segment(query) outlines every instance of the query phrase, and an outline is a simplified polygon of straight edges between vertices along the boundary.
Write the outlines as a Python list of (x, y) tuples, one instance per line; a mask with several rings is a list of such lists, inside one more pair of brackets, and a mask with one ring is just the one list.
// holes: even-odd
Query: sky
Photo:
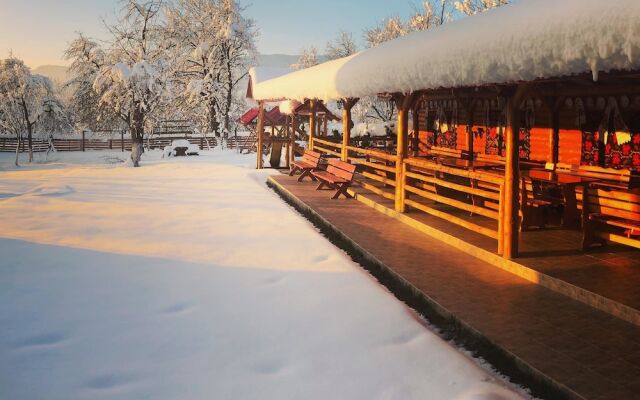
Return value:
[[(353, 32), (355, 39), (360, 40), (364, 29), (389, 16), (407, 17), (414, 8), (420, 4), (418, 0), (239, 0), (246, 8), (245, 15), (254, 19), (260, 31), (258, 49), (261, 54), (298, 54), (302, 48), (314, 45), (322, 50), (328, 40), (332, 38), (341, 30)], [(95, 38), (107, 38), (102, 19), (112, 20), (120, 6), (117, 0), (0, 0), (0, 58), (7, 57), (11, 52), (34, 68), (41, 65), (69, 65), (62, 57), (67, 44), (80, 32)]]

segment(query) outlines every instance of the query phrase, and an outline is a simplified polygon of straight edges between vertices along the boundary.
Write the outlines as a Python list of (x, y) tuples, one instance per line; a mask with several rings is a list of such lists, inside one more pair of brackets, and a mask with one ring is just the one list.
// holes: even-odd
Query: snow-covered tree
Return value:
[(175, 81), (181, 88), (178, 102), (186, 113), (192, 112), (206, 131), (220, 133), (219, 125), (221, 121), (225, 132), (230, 131), (232, 105), (238, 86), (248, 72), (248, 64), (255, 58), (255, 40), (257, 33), (254, 27), (254, 21), (241, 16), (243, 9), (233, 0), (179, 0), (167, 9), (166, 34), (172, 56), (176, 61)]
[(302, 51), (297, 63), (291, 65), (290, 67), (295, 70), (299, 70), (311, 67), (319, 64), (320, 63), (318, 55), (318, 51), (315, 46), (311, 46), (308, 48), (304, 48)]
[(367, 47), (375, 47), (382, 43), (405, 35), (409, 32), (405, 23), (398, 17), (390, 17), (373, 27), (365, 29), (364, 33), (365, 41)]
[(430, 0), (422, 2), (422, 9), (415, 8), (413, 13), (409, 18), (406, 24), (407, 32), (423, 31), (443, 24), (450, 21), (452, 17), (452, 7), (451, 0)]
[(65, 83), (64, 87), (71, 92), (69, 99), (69, 107), (76, 124), (91, 130), (108, 129), (114, 129), (122, 123), (112, 109), (100, 104), (100, 96), (95, 92), (93, 85), (98, 74), (106, 63), (106, 56), (104, 51), (97, 42), (88, 38), (81, 33), (69, 45), (65, 52), (65, 59), (72, 61), (69, 70), (72, 77)]
[(107, 106), (127, 124), (132, 137), (132, 148), (131, 159), (134, 166), (138, 166), (143, 149), (143, 142), (145, 130), (145, 124), (163, 98), (169, 97), (171, 93), (168, 77), (170, 73), (170, 65), (165, 58), (166, 53), (161, 40), (158, 40), (163, 31), (160, 19), (162, 0), (139, 1), (135, 0), (125, 0), (123, 10), (123, 14), (117, 23), (108, 27), (111, 34), (110, 47), (106, 53), (106, 62), (100, 69), (93, 83), (93, 88), (99, 96), (100, 105)]
[(325, 52), (328, 59), (331, 60), (337, 59), (355, 54), (358, 50), (357, 45), (354, 40), (352, 33), (344, 31), (340, 31), (336, 38), (327, 42)]
[[(0, 130), (14, 133), (18, 141), (15, 163), (18, 166), (18, 152), (22, 135), (27, 134), (29, 154), (29, 162), (33, 162), (33, 152), (32, 141), (37, 124), (41, 120), (44, 113), (52, 111), (52, 104), (56, 107), (61, 104), (55, 97), (52, 84), (49, 79), (43, 76), (32, 74), (30, 70), (22, 60), (13, 57), (0, 61)], [(61, 109), (57, 109), (55, 115), (50, 116), (54, 119)]]
[(509, 0), (462, 0), (455, 2), (455, 8), (459, 11), (467, 15), (474, 15), (478, 13), (483, 12), (489, 9), (501, 6), (509, 3)]

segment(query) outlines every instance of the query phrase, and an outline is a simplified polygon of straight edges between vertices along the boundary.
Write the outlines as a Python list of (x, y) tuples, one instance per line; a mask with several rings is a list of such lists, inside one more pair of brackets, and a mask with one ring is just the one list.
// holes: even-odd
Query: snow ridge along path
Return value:
[(0, 399), (39, 399), (367, 399), (501, 400), (522, 398), (522, 392), (512, 388), (431, 331), (428, 327), (263, 184), (269, 172), (251, 170), (253, 157), (217, 150), (192, 158), (156, 160), (158, 153), (148, 154), (142, 167), (135, 169), (104, 162), (104, 153), (57, 155), (57, 162), (11, 170), (10, 155), (0, 155), (0, 390)]

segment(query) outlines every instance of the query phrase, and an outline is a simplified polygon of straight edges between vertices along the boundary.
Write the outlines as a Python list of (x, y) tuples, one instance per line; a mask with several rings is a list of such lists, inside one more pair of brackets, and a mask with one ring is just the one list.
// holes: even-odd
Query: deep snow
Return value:
[(128, 155), (116, 152), (59, 153), (52, 156), (57, 161), (13, 169), (12, 154), (0, 154), (0, 399), (195, 399), (434, 399), (497, 400), (522, 398), (493, 374), (435, 334), (428, 326), (269, 190), (263, 182), (270, 172), (251, 170), (255, 158), (217, 149), (199, 157), (160, 159), (160, 151), (144, 155), (142, 168), (130, 168), (116, 161)]

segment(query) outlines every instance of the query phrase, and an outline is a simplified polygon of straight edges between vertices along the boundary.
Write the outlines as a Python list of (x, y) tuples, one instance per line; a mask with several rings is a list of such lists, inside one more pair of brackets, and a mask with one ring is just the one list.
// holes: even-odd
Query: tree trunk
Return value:
[(33, 162), (33, 156), (32, 137), (32, 126), (30, 125), (28, 125), (28, 143), (29, 159), (29, 163)]
[(144, 150), (144, 144), (143, 140), (144, 134), (144, 113), (139, 106), (134, 108), (133, 112), (130, 126), (132, 142), (132, 147), (131, 158), (134, 167), (139, 167), (140, 158)]
[(17, 136), (17, 142), (15, 158), (15, 166), (18, 167), (19, 167), (19, 157), (21, 142), (21, 136), (19, 133)]
[[(21, 101), (23, 110), (23, 115), (28, 132), (28, 139), (29, 161), (30, 164), (33, 160), (32, 143), (32, 128), (33, 126), (31, 122), (30, 123), (30, 118), (28, 108), (24, 99), (23, 97)], [(20, 139), (18, 139), (18, 142), (20, 142)]]
[(218, 137), (220, 136), (219, 131), (219, 125), (217, 121), (217, 114), (216, 109), (217, 105), (214, 99), (213, 101), (210, 101), (208, 106), (209, 108), (208, 120), (207, 127), (209, 132), (213, 132), (214, 136)]

